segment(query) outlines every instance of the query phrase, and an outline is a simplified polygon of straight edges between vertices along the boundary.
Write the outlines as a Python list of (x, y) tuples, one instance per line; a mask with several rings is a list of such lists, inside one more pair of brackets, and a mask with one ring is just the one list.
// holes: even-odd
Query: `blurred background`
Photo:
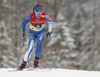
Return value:
[[(49, 45), (47, 39), (44, 40), (41, 57), (40, 58), (40, 63), (39, 63), (42, 67), (49, 68), (59, 68), (70, 69), (85, 70), (89, 70), (100, 71), (100, 0), (0, 0), (0, 68), (15, 68), (17, 67), (18, 59), (18, 55), (20, 50), (21, 42), (21, 25), (23, 21), (29, 13), (33, 11), (34, 2), (35, 3), (37, 3), (43, 5), (43, 9), (50, 17), (53, 21), (53, 31), (51, 39), (48, 41), (50, 41)], [(29, 23), (28, 25), (27, 23), (25, 32), (26, 34), (26, 38), (24, 41), (24, 45), (21, 52), (20, 57), (19, 65), (22, 63), (24, 56), (28, 48), (28, 35)], [(34, 52), (33, 52), (29, 61), (27, 65), (27, 69), (29, 67), (33, 67), (33, 63), (35, 55), (33, 54), (35, 53), (36, 45), (34, 51)], [(45, 27), (47, 33), (48, 28), (48, 24), (46, 23), (45, 22)], [(50, 44), (53, 56), (53, 61), (52, 58), (51, 52), (49, 46)], [(54, 59), (54, 64), (53, 62)]]

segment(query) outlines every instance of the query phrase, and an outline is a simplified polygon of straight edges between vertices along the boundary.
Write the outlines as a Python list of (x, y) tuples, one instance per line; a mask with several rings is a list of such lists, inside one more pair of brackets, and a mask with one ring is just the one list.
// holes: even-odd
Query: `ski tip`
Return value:
[(10, 72), (21, 71), (19, 68), (18, 69), (8, 70), (8, 72)]

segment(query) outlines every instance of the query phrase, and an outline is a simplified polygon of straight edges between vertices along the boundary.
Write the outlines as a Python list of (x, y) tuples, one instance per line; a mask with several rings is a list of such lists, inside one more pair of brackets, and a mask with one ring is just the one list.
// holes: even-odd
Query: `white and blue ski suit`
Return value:
[(42, 14), (42, 17), (38, 18), (36, 17), (35, 13), (31, 12), (25, 19), (22, 23), (21, 29), (23, 34), (24, 32), (25, 34), (25, 25), (30, 22), (29, 32), (28, 37), (28, 50), (25, 55), (24, 57), (24, 61), (27, 62), (28, 62), (29, 59), (32, 52), (34, 48), (35, 42), (37, 39), (37, 46), (35, 54), (36, 55), (34, 56), (39, 58), (41, 54), (42, 48), (42, 44), (44, 40), (45, 36), (45, 33), (44, 24), (46, 20), (48, 23), (48, 32), (52, 31), (52, 27), (53, 23), (52, 21), (47, 14), (46, 15), (44, 11)]

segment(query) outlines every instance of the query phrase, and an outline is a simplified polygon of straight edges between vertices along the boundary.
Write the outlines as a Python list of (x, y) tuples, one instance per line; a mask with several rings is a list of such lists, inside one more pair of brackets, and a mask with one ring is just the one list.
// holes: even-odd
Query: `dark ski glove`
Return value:
[(46, 39), (50, 39), (51, 35), (52, 32), (48, 32), (46, 35)]
[(21, 39), (24, 40), (26, 35), (24, 33), (21, 35)]

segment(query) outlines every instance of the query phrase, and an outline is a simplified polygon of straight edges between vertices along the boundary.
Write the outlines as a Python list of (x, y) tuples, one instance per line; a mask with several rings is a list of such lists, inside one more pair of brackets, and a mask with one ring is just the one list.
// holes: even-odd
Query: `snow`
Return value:
[(0, 77), (63, 77), (61, 76), (66, 77), (100, 77), (100, 72), (98, 71), (88, 71), (76, 70), (62, 69), (50, 69), (52, 70), (48, 69), (43, 69), (45, 70), (41, 69), (35, 69), (31, 70), (33, 69), (29, 70), (30, 68), (25, 69), (22, 71), (16, 71), (10, 72), (7, 70), (14, 70), (11, 68), (7, 68), (9, 69), (3, 68), (1, 69), (0, 70)]

